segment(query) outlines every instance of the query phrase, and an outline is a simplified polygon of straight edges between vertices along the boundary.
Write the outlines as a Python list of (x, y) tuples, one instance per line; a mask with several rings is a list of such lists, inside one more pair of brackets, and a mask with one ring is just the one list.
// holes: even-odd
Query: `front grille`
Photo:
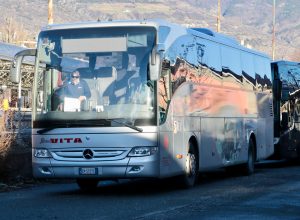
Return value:
[(93, 152), (93, 157), (91, 161), (99, 160), (97, 161), (113, 160), (124, 159), (122, 158), (126, 157), (129, 152), (129, 149), (106, 149), (100, 148), (102, 149), (96, 148), (84, 148), (80, 149), (76, 148), (78, 149), (56, 149), (50, 150), (52, 155), (54, 159), (58, 160), (71, 161), (88, 161), (84, 158), (83, 154), (84, 150), (89, 149)]

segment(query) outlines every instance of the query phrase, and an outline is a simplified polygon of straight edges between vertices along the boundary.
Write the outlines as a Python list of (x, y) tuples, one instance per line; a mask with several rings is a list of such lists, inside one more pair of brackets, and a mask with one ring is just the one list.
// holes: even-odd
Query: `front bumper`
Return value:
[[(33, 173), (34, 177), (39, 178), (97, 178), (101, 179), (120, 178), (153, 178), (159, 177), (159, 163), (157, 154), (154, 155), (141, 157), (127, 157), (121, 160), (114, 161), (94, 162), (79, 162), (61, 161), (57, 161), (52, 158), (34, 158), (33, 165)], [(96, 168), (97, 172), (95, 175), (83, 175), (79, 173), (79, 168)]]

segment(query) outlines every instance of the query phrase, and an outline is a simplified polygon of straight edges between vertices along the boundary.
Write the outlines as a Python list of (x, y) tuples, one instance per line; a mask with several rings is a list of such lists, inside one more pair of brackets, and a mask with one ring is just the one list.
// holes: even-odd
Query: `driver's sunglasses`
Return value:
[(76, 76), (72, 75), (72, 78), (79, 78), (81, 76)]

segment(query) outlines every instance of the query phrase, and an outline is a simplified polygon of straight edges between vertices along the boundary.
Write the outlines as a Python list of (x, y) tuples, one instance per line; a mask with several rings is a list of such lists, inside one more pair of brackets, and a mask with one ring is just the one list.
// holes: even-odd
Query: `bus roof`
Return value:
[(54, 30), (76, 29), (87, 28), (124, 27), (153, 27), (157, 29), (157, 30), (161, 27), (168, 27), (170, 30), (168, 38), (164, 38), (165, 42), (158, 42), (161, 43), (165, 43), (166, 48), (172, 44), (177, 38), (183, 35), (190, 34), (196, 36), (225, 45), (249, 52), (249, 53), (253, 53), (257, 55), (269, 58), (269, 56), (265, 54), (255, 50), (247, 48), (239, 44), (237, 40), (232, 37), (219, 33), (213, 31), (209, 29), (203, 28), (187, 28), (183, 26), (177, 24), (171, 23), (161, 19), (152, 19), (150, 20), (126, 20), (104, 21), (94, 21), (74, 23), (58, 24), (54, 24), (45, 26), (41, 31)]
[(180, 26), (178, 25), (172, 24), (167, 22), (163, 20), (157, 19), (158, 20), (152, 19), (154, 20), (125, 20), (105, 21), (94, 21), (84, 22), (74, 23), (58, 24), (54, 24), (48, 25), (41, 29), (43, 30), (41, 31), (50, 30), (72, 29), (88, 28), (107, 27), (125, 27), (129, 26), (154, 27), (159, 28), (159, 26)]
[(297, 62), (285, 60), (277, 60), (279, 61), (275, 61), (271, 62), (274, 64), (285, 65), (291, 65), (289, 66), (293, 65), (295, 66), (299, 65), (300, 67), (300, 62)]

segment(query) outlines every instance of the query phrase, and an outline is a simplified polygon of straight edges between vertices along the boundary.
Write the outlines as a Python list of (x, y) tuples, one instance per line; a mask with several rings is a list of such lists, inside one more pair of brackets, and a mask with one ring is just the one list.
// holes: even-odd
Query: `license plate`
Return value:
[(99, 172), (97, 172), (97, 168), (79, 168), (79, 174), (82, 175), (95, 175)]

